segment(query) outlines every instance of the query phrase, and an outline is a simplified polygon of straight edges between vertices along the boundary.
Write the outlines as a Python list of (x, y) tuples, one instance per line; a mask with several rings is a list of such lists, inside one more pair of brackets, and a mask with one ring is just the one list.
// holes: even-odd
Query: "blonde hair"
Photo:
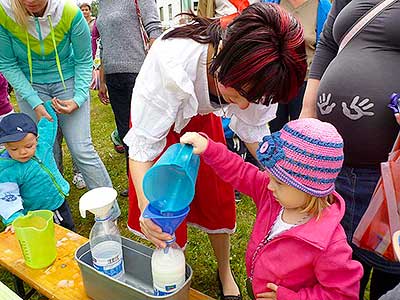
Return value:
[(305, 204), (303, 209), (302, 209), (301, 213), (307, 213), (313, 216), (316, 216), (318, 221), (321, 215), (323, 210), (327, 207), (328, 207), (335, 202), (334, 196), (331, 193), (330, 195), (323, 197), (310, 196), (310, 197), (309, 201)]
[(21, 0), (13, 0), (12, 2), (11, 0), (12, 7), (15, 17), (16, 22), (20, 25), (25, 28), (27, 28), (28, 23), (28, 19), (29, 13), (25, 7), (21, 2)]

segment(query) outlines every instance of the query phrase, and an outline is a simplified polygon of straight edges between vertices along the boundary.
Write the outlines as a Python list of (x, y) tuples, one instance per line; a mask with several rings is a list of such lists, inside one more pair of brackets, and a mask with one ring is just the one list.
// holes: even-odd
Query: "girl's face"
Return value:
[(244, 97), (235, 89), (231, 87), (226, 87), (220, 83), (218, 81), (217, 85), (219, 85), (217, 87), (221, 95), (227, 103), (234, 104), (238, 105), (239, 108), (243, 110), (248, 108), (250, 102)]
[(297, 210), (297, 209), (302, 210), (311, 197), (310, 195), (304, 192), (286, 184), (282, 182), (272, 175), (268, 174), (270, 181), (268, 185), (268, 189), (272, 192), (275, 198), (284, 208), (288, 209)]
[(22, 3), (29, 13), (33, 15), (38, 14), (40, 14), (44, 12), (46, 8), (48, 1), (49, 0), (21, 0), (22, 2)]
[(86, 18), (90, 17), (91, 13), (89, 7), (87, 6), (83, 6), (79, 9), (82, 11), (84, 17)]

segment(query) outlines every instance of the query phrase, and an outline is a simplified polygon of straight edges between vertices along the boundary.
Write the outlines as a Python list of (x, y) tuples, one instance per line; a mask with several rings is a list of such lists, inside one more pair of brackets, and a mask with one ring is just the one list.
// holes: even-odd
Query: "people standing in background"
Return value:
[(307, 82), (308, 74), (318, 41), (331, 7), (331, 2), (328, 0), (262, 0), (262, 2), (279, 4), (286, 10), (298, 18), (303, 26), (306, 46), (308, 69), (304, 84), (301, 87), (298, 94), (287, 104), (279, 104), (276, 118), (269, 122), (271, 132), (279, 131), (288, 121), (297, 119), (299, 116), (301, 111), (304, 93)]
[[(73, 172), (73, 176), (72, 183), (75, 185), (77, 189), (81, 189), (86, 188), (86, 184), (83, 177), (82, 173), (81, 173), (76, 165), (75, 161), (72, 158)], [(82, 12), (84, 17), (88, 24), (90, 29), (91, 32), (95, 21), (95, 17), (91, 17), (91, 6), (87, 3), (81, 3), (79, 7)]]
[[(50, 100), (54, 109), (58, 115), (58, 125), (65, 139), (72, 156), (82, 174), (89, 189), (106, 186), (112, 188), (112, 182), (102, 161), (93, 146), (90, 129), (90, 113), (89, 88), (92, 72), (92, 60), (90, 44), (90, 34), (88, 26), (80, 10), (73, 2), (65, 0), (38, 0), (33, 2), (22, 0), (0, 0), (0, 70), (7, 79), (14, 89), (20, 110), (38, 121), (42, 118), (53, 120), (43, 105)], [(58, 144), (55, 148), (55, 156), (59, 169), (61, 169), (61, 148)]]
[(92, 15), (91, 10), (91, 6), (87, 3), (81, 3), (79, 7), (83, 14), (83, 15), (89, 26), (90, 31), (92, 32), (93, 28), (93, 27), (95, 23), (96, 18), (93, 16)]
[[(99, 95), (100, 101), (104, 104), (110, 104), (114, 113), (115, 121), (118, 130), (118, 134), (121, 139), (126, 135), (129, 129), (129, 123), (132, 93), (136, 78), (145, 58), (145, 54), (138, 17), (136, 12), (135, 1), (131, 0), (110, 1), (106, 0), (99, 0), (98, 15), (96, 22), (96, 26), (101, 38), (101, 58)], [(145, 29), (152, 42), (161, 34), (162, 30), (155, 1), (139, 0), (137, 2), (142, 15)], [(126, 159), (126, 169), (128, 175), (128, 147), (124, 144)], [(128, 189), (121, 191), (121, 196), (128, 196)]]
[(375, 300), (400, 283), (400, 263), (389, 261), (374, 253), (360, 248), (352, 243), (353, 234), (370, 203), (371, 198), (381, 174), (380, 163), (386, 161), (399, 132), (399, 127), (388, 106), (391, 95), (399, 90), (398, 70), (400, 69), (400, 36), (398, 32), (400, 25), (400, 1), (395, 1), (372, 20), (339, 52), (339, 44), (353, 25), (381, 1), (377, 0), (354, 1), (348, 0), (335, 0), (320, 38), (312, 64), (306, 89), (301, 117), (316, 117), (335, 126), (344, 139), (344, 165), (335, 183), (336, 189), (346, 202), (346, 212), (342, 221), (349, 242), (353, 249), (353, 258), (363, 263), (364, 275), (361, 282), (360, 299), (364, 299), (364, 291), (370, 279), (370, 300)]

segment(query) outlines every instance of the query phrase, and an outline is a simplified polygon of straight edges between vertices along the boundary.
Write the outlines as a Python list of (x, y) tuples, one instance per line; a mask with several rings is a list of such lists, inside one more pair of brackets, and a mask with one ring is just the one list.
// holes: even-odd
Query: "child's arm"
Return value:
[(264, 193), (269, 181), (268, 177), (256, 167), (251, 164), (244, 162), (240, 156), (228, 150), (226, 146), (220, 143), (216, 143), (204, 135), (192, 132), (182, 135), (180, 142), (190, 144), (194, 147), (193, 152), (196, 154), (201, 154), (204, 162), (211, 166), (219, 177), (232, 185), (235, 189), (248, 195), (253, 198), (256, 203), (262, 193)]
[(11, 182), (4, 182), (0, 184), (0, 214), (1, 220), (4, 225), (10, 225), (15, 219), (23, 214), (23, 202), (19, 190), (17, 183)]
[(38, 127), (39, 141), (48, 143), (48, 144), (52, 146), (54, 144), (57, 133), (58, 123), (57, 115), (54, 110), (51, 106), (51, 101), (48, 101), (43, 104), (50, 115), (54, 121), (50, 121), (45, 118), (42, 118), (38, 123)]
[(314, 270), (318, 283), (312, 287), (303, 288), (296, 292), (281, 286), (278, 287), (277, 294), (277, 299), (282, 300), (302, 299), (313, 300), (329, 299), (342, 300), (358, 300), (359, 296), (360, 280), (363, 274), (363, 270), (360, 263), (352, 259), (352, 251), (345, 238), (332, 243), (314, 262)]

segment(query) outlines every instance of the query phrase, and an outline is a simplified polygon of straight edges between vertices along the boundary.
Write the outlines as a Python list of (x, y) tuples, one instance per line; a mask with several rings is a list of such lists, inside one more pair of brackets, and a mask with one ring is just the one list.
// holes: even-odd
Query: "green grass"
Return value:
[[(111, 107), (102, 105), (97, 97), (97, 93), (92, 93), (91, 112), (91, 126), (93, 142), (108, 171), (113, 182), (114, 188), (120, 191), (127, 187), (127, 182), (125, 170), (125, 162), (124, 155), (115, 152), (109, 136), (115, 126)], [(191, 286), (214, 298), (218, 298), (218, 285), (216, 279), (216, 263), (210, 243), (206, 234), (194, 228), (189, 228), (189, 241), (186, 252), (187, 262), (193, 268), (194, 272)], [(242, 201), (237, 204), (237, 228), (236, 233), (231, 236), (231, 262), (233, 271), (238, 281), (245, 299), (249, 299), (245, 289), (246, 272), (244, 258), (248, 239), (250, 235), (255, 216), (255, 208), (251, 199), (244, 197)], [(78, 210), (79, 198), (85, 191), (77, 190), (71, 183), (71, 191), (68, 199), (77, 229), (78, 233), (88, 238), (93, 223), (93, 219), (90, 215), (85, 220), (81, 218)], [(118, 201), (122, 212), (119, 222), (120, 231), (123, 236), (139, 241), (140, 240), (127, 230), (128, 199), (119, 197)], [(64, 174), (66, 179), (70, 182), (72, 181), (72, 170), (71, 159), (68, 150), (64, 144)], [(6, 270), (0, 268), (0, 280), (6, 284), (13, 289), (12, 278)], [(15, 98), (12, 96), (12, 101), (16, 108)], [(39, 298), (35, 296), (31, 299), (35, 300)], [(0, 231), (4, 228), (0, 226)]]

